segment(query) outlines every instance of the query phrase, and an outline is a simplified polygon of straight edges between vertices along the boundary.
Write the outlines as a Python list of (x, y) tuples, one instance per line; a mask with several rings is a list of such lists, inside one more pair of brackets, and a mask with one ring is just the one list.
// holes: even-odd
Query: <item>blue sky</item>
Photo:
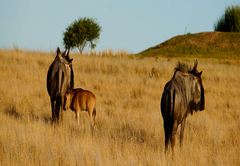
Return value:
[[(224, 13), (226, 7), (230, 5), (240, 5), (240, 0), (150, 0), (74, 0), (14, 0), (0, 0), (0, 48), (11, 48), (15, 45), (22, 49), (46, 51), (55, 51), (58, 46), (63, 49), (64, 47), (62, 43), (63, 33), (66, 27), (70, 25), (72, 22), (80, 17), (94, 17), (102, 28), (99, 41), (95, 50), (110, 49), (116, 50), (118, 49), (128, 51), (132, 53), (137, 53), (167, 40), (175, 36), (184, 34), (185, 32), (196, 33), (207, 31), (213, 31), (214, 22)], [(90, 49), (86, 48), (85, 51)]]

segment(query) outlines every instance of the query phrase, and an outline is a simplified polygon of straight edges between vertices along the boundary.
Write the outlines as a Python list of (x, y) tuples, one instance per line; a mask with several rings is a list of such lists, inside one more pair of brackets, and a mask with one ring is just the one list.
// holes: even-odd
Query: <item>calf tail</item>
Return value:
[(93, 109), (92, 115), (95, 119), (96, 113), (96, 104)]

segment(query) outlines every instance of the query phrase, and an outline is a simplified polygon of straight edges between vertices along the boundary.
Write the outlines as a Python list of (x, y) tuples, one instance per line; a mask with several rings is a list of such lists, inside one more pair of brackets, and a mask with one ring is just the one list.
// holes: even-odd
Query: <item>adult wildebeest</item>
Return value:
[(84, 110), (88, 112), (91, 120), (92, 128), (93, 128), (95, 123), (96, 109), (96, 98), (94, 94), (91, 92), (80, 88), (78, 89), (74, 89), (71, 91), (66, 93), (65, 95), (64, 104), (64, 108), (65, 110), (69, 108), (76, 113), (76, 118), (79, 124), (79, 115), (80, 111), (84, 111)]
[(188, 65), (184, 63), (178, 63), (177, 67), (175, 68), (175, 72), (172, 78), (165, 86), (164, 91), (162, 95), (161, 102), (161, 110), (164, 122), (165, 140), (165, 152), (167, 151), (169, 142), (171, 141), (172, 151), (174, 150), (175, 140), (175, 135), (179, 124), (181, 124), (180, 139), (180, 147), (182, 144), (184, 129), (186, 118), (189, 113), (193, 113), (193, 110), (197, 111), (200, 110), (200, 111), (204, 110), (205, 105), (204, 94), (204, 90), (201, 77), (202, 72), (198, 73), (197, 69), (198, 62), (199, 61), (195, 60), (193, 69)]
[[(74, 75), (72, 67), (72, 60), (74, 59), (70, 59), (69, 54), (70, 49), (68, 49), (68, 52), (66, 56), (66, 51), (62, 54), (59, 48), (57, 48), (57, 54), (48, 71), (47, 76), (47, 89), (51, 100), (52, 116), (52, 123), (59, 120), (59, 113), (63, 114), (62, 110), (63, 110), (64, 97), (66, 92), (74, 88)], [(63, 117), (63, 116), (64, 115), (60, 116)]]

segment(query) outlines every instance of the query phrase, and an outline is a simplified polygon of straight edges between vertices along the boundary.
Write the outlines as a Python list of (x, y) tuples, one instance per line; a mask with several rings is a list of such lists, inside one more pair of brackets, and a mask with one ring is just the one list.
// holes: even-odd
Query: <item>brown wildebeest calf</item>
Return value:
[(96, 112), (96, 98), (94, 94), (91, 92), (80, 88), (78, 89), (73, 89), (72, 91), (68, 92), (65, 94), (64, 103), (64, 108), (65, 110), (69, 108), (76, 113), (76, 118), (79, 124), (79, 112), (82, 111), (88, 111), (91, 121), (92, 128), (94, 127)]

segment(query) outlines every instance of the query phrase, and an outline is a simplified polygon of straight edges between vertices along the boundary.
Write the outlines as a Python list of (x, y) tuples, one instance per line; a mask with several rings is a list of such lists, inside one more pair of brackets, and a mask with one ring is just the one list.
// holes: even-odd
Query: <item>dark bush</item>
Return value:
[(216, 31), (233, 32), (240, 32), (240, 7), (238, 5), (234, 6), (232, 4), (231, 8), (230, 6), (225, 9), (225, 13), (216, 21), (218, 22), (214, 24), (214, 30)]

